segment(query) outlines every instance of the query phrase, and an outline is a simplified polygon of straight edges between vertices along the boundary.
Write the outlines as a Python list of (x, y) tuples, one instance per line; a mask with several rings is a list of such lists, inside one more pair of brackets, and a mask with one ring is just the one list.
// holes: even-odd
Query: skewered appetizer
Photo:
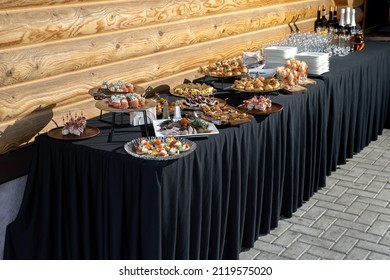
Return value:
[(70, 135), (68, 134), (79, 136), (84, 133), (87, 123), (86, 119), (83, 115), (82, 112), (80, 116), (75, 115), (74, 117), (69, 113), (68, 113), (65, 120), (65, 117), (63, 117), (63, 121), (64, 125), (62, 129), (62, 135)]
[(271, 108), (272, 104), (272, 102), (269, 98), (262, 96), (256, 97), (258, 96), (254, 96), (254, 97), (248, 100), (244, 100), (242, 105), (239, 106), (249, 111), (254, 110), (264, 111), (268, 108)]
[(197, 83), (187, 83), (185, 84), (179, 85), (175, 87), (173, 91), (174, 95), (182, 96), (197, 95), (207, 96), (211, 95), (216, 91), (213, 87), (208, 85), (204, 83), (203, 84)]
[(117, 93), (133, 93), (134, 91), (134, 85), (131, 83), (123, 83), (125, 82), (121, 80), (114, 82), (109, 82), (105, 80), (100, 87), (100, 90), (104, 92)]
[(280, 82), (276, 79), (275, 78), (271, 78), (267, 79), (262, 76), (256, 77), (252, 76), (248, 76), (243, 78), (239, 80), (235, 80), (232, 87), (233, 89), (241, 91), (250, 91), (259, 92), (276, 90), (280, 88), (281, 86)]
[(226, 60), (219, 61), (200, 68), (200, 72), (206, 75), (209, 75), (219, 77), (223, 77), (236, 76), (248, 73), (248, 71), (247, 67), (243, 64), (241, 56), (237, 58), (234, 58)]
[(137, 108), (140, 107), (145, 106), (145, 98), (140, 95), (136, 93), (129, 93), (125, 95), (123, 94), (115, 94), (111, 96), (108, 100), (108, 105), (119, 109)]
[(135, 152), (138, 154), (154, 156), (163, 157), (178, 155), (183, 152), (190, 150), (190, 145), (187, 143), (183, 143), (175, 137), (168, 135), (165, 139), (159, 138), (148, 138), (150, 139), (143, 138), (139, 139), (141, 140), (139, 144), (134, 146)]

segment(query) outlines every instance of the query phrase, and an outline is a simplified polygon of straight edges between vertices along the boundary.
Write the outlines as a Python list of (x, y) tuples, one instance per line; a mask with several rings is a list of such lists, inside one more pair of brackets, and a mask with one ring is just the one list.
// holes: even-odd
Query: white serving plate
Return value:
[(268, 78), (272, 77), (276, 73), (275, 68), (269, 69), (262, 69), (254, 68), (249, 70), (248, 74), (252, 76), (262, 76), (266, 78)]
[(155, 134), (155, 136), (159, 137), (163, 137), (168, 135), (172, 135), (176, 137), (203, 137), (216, 134), (219, 134), (219, 132), (214, 123), (207, 122), (209, 123), (209, 127), (207, 128), (211, 131), (208, 133), (204, 133), (190, 134), (184, 135), (178, 134), (174, 134), (175, 131), (167, 130), (161, 131), (159, 125), (163, 122), (167, 120), (165, 119), (160, 119), (156, 120), (153, 120), (153, 126)]

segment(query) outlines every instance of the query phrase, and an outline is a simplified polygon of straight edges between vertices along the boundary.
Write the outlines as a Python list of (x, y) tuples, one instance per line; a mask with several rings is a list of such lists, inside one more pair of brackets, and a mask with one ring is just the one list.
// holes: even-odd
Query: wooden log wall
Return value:
[(94, 117), (99, 113), (88, 90), (101, 84), (103, 80), (115, 81), (120, 79), (146, 87), (163, 85), (174, 86), (186, 79), (191, 80), (200, 76), (196, 69), (210, 62), (237, 56), (246, 50), (258, 50), (266, 43), (287, 36), (290, 32), (287, 24), (295, 16), (300, 15), (298, 25), (302, 31), (312, 31), (318, 5), (332, 5), (334, 1), (328, 0), (156, 0), (145, 1), (115, 0), (2, 0), (0, 7), (0, 155), (15, 149), (33, 140), (36, 135), (62, 124), (62, 117), (67, 111), (78, 112), (82, 110), (87, 117)]

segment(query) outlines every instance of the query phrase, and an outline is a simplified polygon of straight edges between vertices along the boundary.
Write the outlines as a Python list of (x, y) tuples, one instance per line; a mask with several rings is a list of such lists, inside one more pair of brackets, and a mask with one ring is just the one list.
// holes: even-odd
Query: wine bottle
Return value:
[(349, 36), (350, 32), (351, 18), (351, 11), (350, 7), (348, 7), (346, 8), (345, 17), (345, 28), (346, 34), (348, 34)]
[(333, 32), (334, 28), (333, 13), (333, 8), (334, 7), (330, 6), (329, 15), (328, 24), (328, 28), (329, 32)]
[(337, 15), (337, 6), (334, 7), (333, 18), (333, 23), (334, 29), (338, 29), (339, 25), (339, 21)]
[(328, 20), (328, 25), (332, 23), (333, 17), (333, 8), (334, 7), (330, 6)]
[(319, 5), (318, 7), (317, 14), (317, 18), (314, 23), (314, 32), (320, 32), (322, 28), (322, 22), (320, 16), (321, 18), (321, 10)]
[(322, 16), (321, 20), (322, 24), (322, 31), (323, 33), (327, 33), (328, 20), (326, 18), (326, 10), (325, 5), (323, 5), (322, 10)]
[(351, 34), (355, 34), (357, 30), (356, 22), (355, 17), (355, 9), (352, 9), (351, 19), (350, 30)]
[(355, 9), (352, 9), (351, 20), (350, 28), (349, 29), (351, 37), (350, 40), (350, 52), (354, 52), (352, 51), (356, 50), (355, 43), (355, 37), (357, 30), (355, 18)]
[(343, 34), (345, 31), (345, 10), (343, 7), (341, 10), (340, 20), (339, 21), (339, 25), (337, 33), (339, 34)]

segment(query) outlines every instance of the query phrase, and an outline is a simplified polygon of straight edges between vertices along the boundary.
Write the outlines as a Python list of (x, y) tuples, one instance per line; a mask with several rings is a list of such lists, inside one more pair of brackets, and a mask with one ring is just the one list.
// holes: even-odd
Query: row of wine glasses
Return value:
[(354, 49), (351, 45), (353, 38), (349, 35), (344, 33), (338, 34), (333, 32), (325, 34), (318, 33), (312, 32), (304, 32), (300, 33), (298, 32), (296, 33), (292, 33), (289, 37), (279, 40), (270, 42), (263, 46), (263, 48), (270, 46), (288, 46), (297, 48), (298, 53), (307, 52), (314, 52), (329, 53), (330, 56), (344, 56), (349, 54)]

